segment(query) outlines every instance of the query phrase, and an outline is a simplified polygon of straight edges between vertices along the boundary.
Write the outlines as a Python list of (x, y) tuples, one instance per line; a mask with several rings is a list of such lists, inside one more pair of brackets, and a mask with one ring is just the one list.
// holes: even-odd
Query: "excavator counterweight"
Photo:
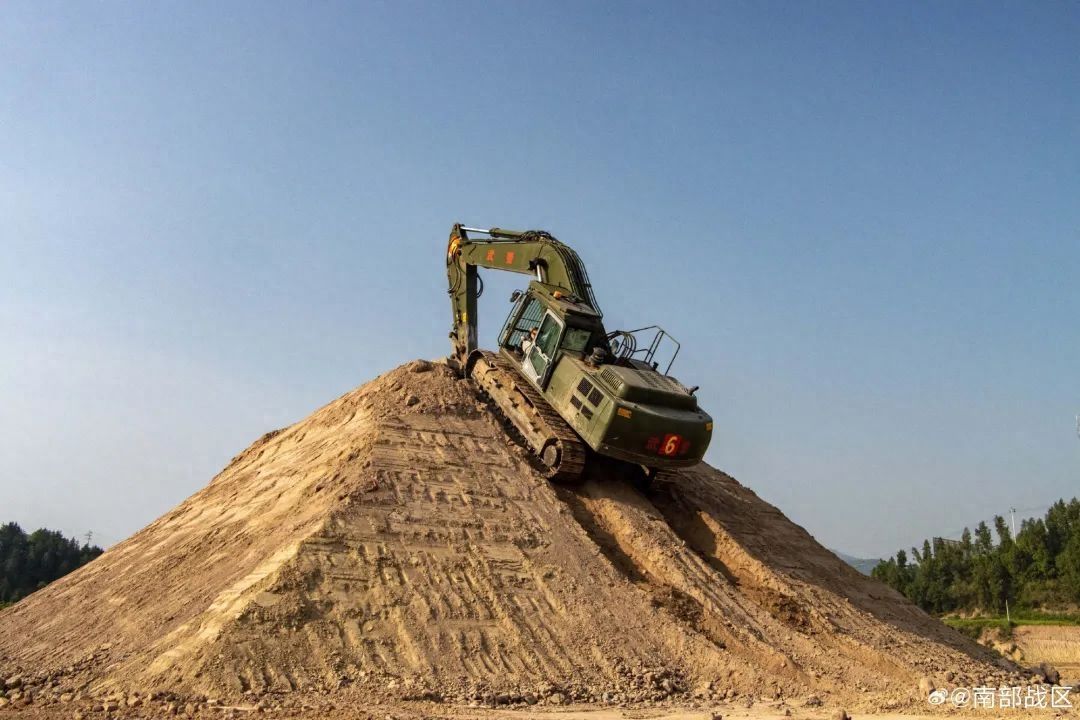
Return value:
[[(669, 374), (671, 363), (660, 373), (656, 352), (665, 341), (679, 345), (657, 325), (634, 331), (607, 332), (584, 265), (574, 250), (544, 231), (482, 230), (457, 224), (452, 227), (447, 249), (447, 269), (453, 316), (451, 365), (464, 375), (472, 378), (494, 403), (548, 469), (549, 478), (560, 481), (578, 480), (590, 455), (597, 454), (653, 472), (697, 464), (702, 458), (712, 436), (712, 418), (698, 407), (694, 392)], [(514, 306), (499, 335), (496, 353), (477, 348), (477, 301), (480, 289), (478, 268), (501, 270), (532, 276), (526, 290), (513, 293)]]

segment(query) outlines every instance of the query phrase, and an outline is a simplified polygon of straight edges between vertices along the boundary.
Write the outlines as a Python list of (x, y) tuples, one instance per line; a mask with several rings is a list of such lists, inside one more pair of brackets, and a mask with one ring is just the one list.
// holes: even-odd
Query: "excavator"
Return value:
[[(553, 482), (572, 483), (581, 481), (588, 463), (604, 459), (638, 471), (648, 480), (660, 472), (691, 466), (701, 461), (711, 439), (713, 419), (697, 405), (696, 387), (687, 388), (669, 373), (680, 345), (658, 325), (627, 331), (607, 332), (584, 265), (574, 250), (543, 230), (516, 231), (497, 228), (483, 229), (454, 224), (450, 233), (446, 258), (453, 317), (449, 363), (461, 376), (471, 378), (518, 432), (539, 461), (538, 467)], [(478, 349), (477, 301), (484, 289), (478, 268), (507, 271), (532, 276), (526, 290), (512, 293), (513, 307), (498, 336), (498, 352)], [(658, 352), (666, 359), (670, 358), (662, 372)]]

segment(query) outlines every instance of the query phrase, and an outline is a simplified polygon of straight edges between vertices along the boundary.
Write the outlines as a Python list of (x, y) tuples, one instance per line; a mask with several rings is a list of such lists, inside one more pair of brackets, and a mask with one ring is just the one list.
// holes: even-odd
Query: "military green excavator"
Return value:
[[(630, 331), (606, 332), (586, 269), (575, 251), (546, 232), (471, 228), (455, 223), (450, 234), (446, 257), (453, 316), (451, 366), (464, 376), (472, 378), (522, 436), (552, 481), (573, 482), (580, 480), (588, 460), (595, 454), (635, 467), (649, 476), (664, 470), (694, 465), (702, 459), (711, 439), (713, 421), (698, 405), (695, 393), (669, 374), (680, 345), (658, 325)], [(526, 290), (511, 295), (514, 305), (498, 337), (497, 353), (477, 348), (477, 300), (483, 288), (477, 268), (501, 270), (533, 276)], [(657, 357), (662, 348), (673, 352), (662, 372)]]

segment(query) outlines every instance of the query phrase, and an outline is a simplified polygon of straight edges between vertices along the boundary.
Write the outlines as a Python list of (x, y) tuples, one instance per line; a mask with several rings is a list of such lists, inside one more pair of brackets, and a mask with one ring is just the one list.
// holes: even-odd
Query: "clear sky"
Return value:
[[(863, 555), (883, 554), (1014, 507), (1039, 507), (1080, 490), (1080, 327), (1080, 6), (1073, 2), (755, 3), (516, 2), (494, 3), (34, 3), (0, 3), (0, 518), (119, 541), (198, 489), (245, 445), (404, 361), (448, 353), (449, 314), (443, 255), (451, 223), (546, 229), (577, 248), (589, 268), (610, 328), (662, 323), (684, 344), (674, 374), (695, 385), (717, 425), (708, 459), (778, 506), (828, 546)], [(481, 322), (489, 338), (505, 316), (511, 282), (491, 279)]]

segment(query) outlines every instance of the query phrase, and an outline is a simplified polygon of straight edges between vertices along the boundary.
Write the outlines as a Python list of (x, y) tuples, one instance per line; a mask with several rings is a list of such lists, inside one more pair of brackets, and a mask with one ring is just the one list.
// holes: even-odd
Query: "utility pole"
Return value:
[(90, 547), (93, 533), (90, 529), (85, 535), (85, 543), (86, 547)]
[(1016, 510), (1014, 507), (1010, 509), (1011, 519), (1011, 523), (1013, 539), (1015, 542), (1016, 535), (1015, 518)]

